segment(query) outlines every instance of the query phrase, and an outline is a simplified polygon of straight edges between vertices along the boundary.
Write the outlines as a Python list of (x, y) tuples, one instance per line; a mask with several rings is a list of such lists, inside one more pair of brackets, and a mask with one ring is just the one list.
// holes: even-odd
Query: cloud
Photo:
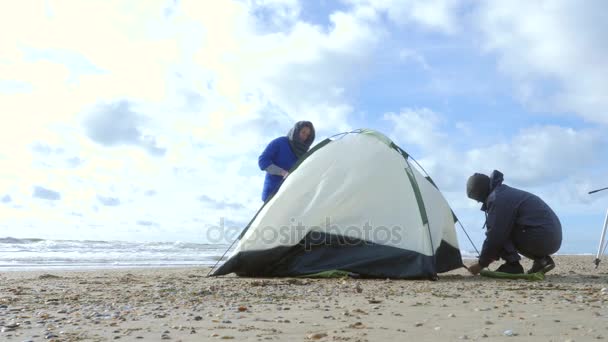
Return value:
[(403, 48), (399, 53), (399, 58), (405, 62), (410, 61), (420, 66), (424, 70), (430, 72), (435, 72), (435, 71), (428, 62), (424, 55), (417, 51), (407, 48)]
[(61, 196), (59, 192), (45, 188), (41, 186), (35, 186), (34, 188), (33, 197), (47, 200), (51, 200), (55, 201), (61, 199)]
[[(212, 11), (205, 2), (180, 2), (176, 16), (182, 24), (204, 23), (205, 29), (212, 30), (215, 34), (207, 37), (194, 55), (194, 61), (201, 69), (210, 72), (212, 88), (208, 89), (208, 83), (198, 84), (195, 93), (203, 93), (208, 104), (216, 102), (220, 107), (210, 112), (210, 120), (202, 129), (203, 135), (210, 137), (219, 136), (233, 119), (237, 121), (246, 116), (255, 116), (271, 106), (290, 122), (306, 118), (318, 122), (320, 131), (326, 129), (333, 132), (350, 129), (348, 121), (353, 109), (344, 95), (361, 81), (356, 70), (361, 70), (371, 60), (385, 33), (381, 27), (375, 24), (375, 13), (355, 10), (348, 12), (335, 12), (330, 15), (331, 26), (327, 29), (299, 20), (273, 31), (261, 30), (256, 26), (268, 19), (259, 12), (288, 13), (293, 19), (299, 14), (298, 5), (278, 1), (224, 2), (220, 5), (215, 4)], [(214, 19), (220, 12), (225, 20), (219, 21)]]
[(145, 124), (146, 118), (136, 113), (131, 109), (132, 104), (127, 101), (119, 101), (117, 102), (100, 105), (85, 117), (84, 124), (87, 136), (94, 141), (105, 146), (128, 145), (132, 145), (139, 146), (147, 150), (150, 154), (160, 156), (164, 155), (166, 150), (158, 146), (155, 138), (142, 132), (141, 126)]
[(4, 203), (8, 203), (12, 202), (12, 199), (10, 195), (4, 195), (0, 200), (0, 202)]
[(162, 15), (167, 2), (163, 0), (152, 0), (133, 6), (125, 6), (119, 1), (94, 1), (86, 3), (56, 1), (45, 3), (22, 2), (0, 13), (0, 31), (13, 33), (0, 40), (0, 73), (1, 77), (27, 86), (27, 91), (9, 92), (0, 92), (0, 117), (4, 120), (11, 120), (11, 125), (0, 126), (0, 150), (8, 146), (20, 148), (45, 135), (59, 124), (64, 125), (76, 124), (77, 115), (84, 109), (101, 100), (130, 99), (137, 101), (161, 101), (166, 93), (166, 74), (168, 66), (177, 58), (179, 50), (177, 40), (171, 40), (159, 32), (167, 19)]
[(521, 184), (530, 185), (537, 183), (547, 184), (590, 169), (602, 160), (596, 159), (608, 146), (608, 142), (601, 131), (586, 129), (577, 130), (572, 128), (557, 126), (537, 126), (521, 130), (511, 141), (496, 144), (491, 146), (472, 149), (465, 154), (468, 162), (479, 167), (485, 166), (486, 169), (492, 167), (501, 168), (510, 173), (512, 179)]
[(209, 197), (205, 195), (203, 195), (199, 197), (199, 201), (200, 201), (206, 205), (219, 210), (226, 209), (241, 210), (245, 208), (243, 204), (225, 201), (219, 201), (215, 199)]
[(155, 190), (148, 190), (144, 192), (144, 195), (150, 197), (150, 196), (154, 196), (157, 195), (157, 191)]
[(441, 129), (445, 119), (428, 108), (413, 109), (405, 108), (399, 114), (393, 113), (388, 113), (384, 114), (383, 119), (388, 121), (392, 124), (393, 130), (393, 136), (398, 137), (399, 141), (408, 144), (417, 145), (429, 151), (445, 143), (447, 136)]
[(97, 196), (98, 201), (104, 205), (105, 206), (119, 206), (120, 204), (121, 203), (119, 198), (113, 197), (109, 197), (98, 195)]
[(137, 225), (146, 226), (151, 226), (158, 227), (161, 226), (157, 223), (152, 221), (144, 220), (139, 220), (135, 222)]
[(68, 166), (74, 168), (79, 166), (83, 164), (84, 162), (85, 161), (78, 157), (72, 157), (65, 160), (65, 161)]
[(64, 149), (59, 147), (55, 148), (52, 147), (42, 142), (39, 141), (35, 143), (31, 147), (33, 151), (43, 155), (62, 154), (64, 151)]
[(485, 50), (497, 56), (501, 70), (515, 80), (520, 98), (532, 107), (543, 111), (560, 112), (573, 112), (589, 121), (608, 124), (608, 98), (605, 91), (608, 87), (608, 42), (605, 38), (608, 31), (608, 23), (604, 15), (608, 10), (608, 4), (604, 1), (586, 1), (583, 6), (574, 2), (562, 0), (547, 2), (533, 2), (520, 0), (505, 2), (481, 2), (476, 14)]
[[(467, 147), (459, 147), (457, 135), (468, 123), (457, 122), (452, 125), (441, 115), (428, 109), (403, 109), (400, 114), (388, 113), (383, 117), (393, 123), (394, 129), (391, 135), (399, 144), (419, 146), (422, 150), (422, 157), (417, 159), (442, 188), (451, 191), (461, 191), (466, 178), (475, 172), (489, 173), (495, 169), (501, 170), (510, 182), (524, 186), (546, 186), (561, 180), (585, 175), (592, 177), (594, 167), (605, 168), (605, 163), (596, 157), (608, 148), (608, 140), (600, 129), (577, 129), (554, 125), (538, 125), (522, 129), (512, 137), (501, 141), (494, 138), (492, 143), (485, 145), (473, 142)], [(485, 137), (479, 136), (477, 140), (484, 141)]]
[(184, 105), (186, 110), (190, 110), (195, 112), (199, 112), (202, 110), (202, 106), (204, 101), (203, 95), (199, 92), (192, 90), (182, 90), (181, 94), (184, 100)]
[(265, 30), (274, 32), (283, 30), (295, 24), (299, 19), (301, 11), (301, 6), (300, 1), (296, 0), (248, 0), (247, 3), (249, 8), (251, 8), (253, 16), (264, 26), (261, 27)]
[(386, 14), (391, 21), (400, 25), (411, 25), (447, 34), (452, 34), (460, 31), (459, 14), (459, 10), (467, 3), (462, 1), (452, 0), (349, 0), (346, 2), (359, 6), (367, 6)]

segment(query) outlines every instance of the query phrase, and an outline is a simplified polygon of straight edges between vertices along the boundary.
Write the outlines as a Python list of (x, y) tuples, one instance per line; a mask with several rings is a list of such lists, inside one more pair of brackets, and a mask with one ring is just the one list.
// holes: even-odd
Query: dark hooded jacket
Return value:
[(562, 235), (561, 230), (561, 224), (557, 216), (549, 206), (536, 195), (502, 184), (504, 178), (502, 173), (495, 170), (490, 177), (490, 192), (481, 209), (487, 213), (486, 225), (488, 229), (479, 259), (479, 263), (482, 267), (486, 267), (493, 261), (497, 260), (501, 249), (507, 240), (520, 236), (531, 237), (542, 237), (538, 240), (551, 239), (546, 243), (561, 244)]

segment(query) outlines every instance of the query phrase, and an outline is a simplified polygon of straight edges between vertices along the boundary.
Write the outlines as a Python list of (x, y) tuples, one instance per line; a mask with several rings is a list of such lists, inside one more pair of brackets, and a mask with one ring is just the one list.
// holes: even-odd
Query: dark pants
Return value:
[(499, 253), (499, 257), (507, 262), (513, 262), (521, 260), (520, 254), (530, 259), (538, 259), (552, 254), (558, 251), (561, 245), (562, 238), (560, 229), (553, 232), (540, 231), (537, 229), (523, 229), (515, 231), (511, 236), (511, 239), (506, 241)]

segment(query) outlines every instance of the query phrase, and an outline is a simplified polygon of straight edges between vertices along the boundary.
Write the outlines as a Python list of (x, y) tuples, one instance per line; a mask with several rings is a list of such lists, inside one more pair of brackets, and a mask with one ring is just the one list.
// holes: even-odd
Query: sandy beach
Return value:
[(608, 339), (608, 262), (595, 269), (592, 256), (557, 256), (557, 267), (544, 281), (500, 280), (470, 276), (464, 269), (444, 274), (436, 281), (335, 279), (299, 279), (287, 278), (259, 279), (234, 277), (206, 278), (208, 269), (203, 268), (9, 272), (0, 273), (0, 340), (15, 341), (55, 341), (160, 340), (187, 341), (215, 340), (280, 341), (384, 341), (393, 340), (438, 341), (476, 340), (487, 341), (585, 341)]

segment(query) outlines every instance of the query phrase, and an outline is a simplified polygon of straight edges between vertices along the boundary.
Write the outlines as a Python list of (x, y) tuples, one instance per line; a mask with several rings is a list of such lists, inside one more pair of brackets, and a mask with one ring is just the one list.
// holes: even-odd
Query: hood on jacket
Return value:
[(504, 175), (498, 170), (494, 170), (490, 176), (484, 175), (486, 174), (476, 173), (470, 177), (467, 182), (467, 187), (466, 189), (468, 197), (477, 201), (485, 204), (488, 197), (495, 189), (501, 185), (504, 179)]
[[(315, 131), (314, 127), (312, 123), (308, 121), (298, 121), (290, 130), (287, 135), (289, 142), (291, 148), (295, 155), (299, 158), (308, 151), (313, 142), (315, 138)], [(300, 141), (299, 135), (301, 130), (305, 127), (307, 127), (310, 129), (311, 133), (308, 138), (304, 141)]]

